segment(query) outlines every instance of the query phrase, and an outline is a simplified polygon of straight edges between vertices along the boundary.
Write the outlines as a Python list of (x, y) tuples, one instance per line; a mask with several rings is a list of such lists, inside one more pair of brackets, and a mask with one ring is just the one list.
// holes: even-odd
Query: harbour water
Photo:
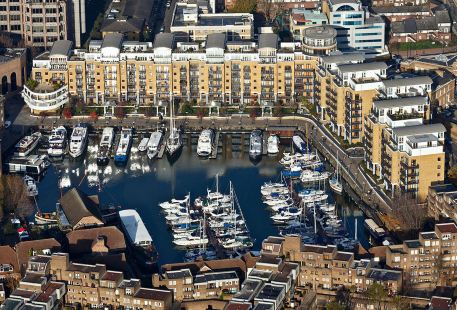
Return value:
[[(182, 153), (177, 161), (172, 164), (165, 158), (150, 161), (145, 154), (140, 154), (136, 148), (140, 139), (135, 139), (128, 164), (124, 167), (117, 167), (111, 160), (108, 166), (99, 168), (96, 164), (97, 138), (91, 138), (85, 157), (79, 160), (66, 159), (52, 164), (38, 184), (40, 194), (38, 200), (39, 209), (44, 212), (54, 211), (56, 202), (65, 191), (76, 186), (88, 194), (98, 194), (102, 205), (109, 204), (119, 205), (124, 209), (136, 209), (140, 215), (153, 238), (159, 254), (159, 264), (183, 261), (184, 252), (175, 248), (172, 243), (172, 236), (168, 229), (158, 204), (173, 198), (181, 199), (190, 192), (192, 201), (199, 196), (205, 195), (207, 188), (214, 189), (216, 185), (215, 178), (219, 174), (219, 188), (221, 192), (229, 194), (229, 180), (232, 182), (249, 229), (255, 241), (253, 250), (259, 250), (261, 242), (266, 236), (278, 234), (278, 229), (271, 220), (270, 213), (261, 200), (260, 186), (266, 181), (279, 181), (282, 167), (278, 162), (281, 156), (263, 156), (262, 160), (256, 163), (250, 162), (246, 147), (229, 147), (222, 149), (216, 159), (204, 160), (197, 157), (195, 143), (185, 143)], [(367, 239), (363, 223), (364, 217), (362, 212), (345, 198), (338, 196), (336, 200), (338, 207), (338, 214), (344, 217), (343, 221), (350, 235), (355, 236), (354, 230), (357, 226), (357, 236), (362, 245), (367, 246)], [(358, 226), (354, 225), (357, 218)]]

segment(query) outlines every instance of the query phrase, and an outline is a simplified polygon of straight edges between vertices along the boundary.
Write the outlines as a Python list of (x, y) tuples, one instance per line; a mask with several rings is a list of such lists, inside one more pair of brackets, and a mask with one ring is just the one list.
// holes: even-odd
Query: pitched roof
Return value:
[(55, 41), (52, 46), (50, 53), (50, 56), (68, 56), (73, 43), (71, 42), (73, 41), (65, 40), (58, 40), (60, 41)]
[(457, 233), (457, 225), (454, 223), (443, 223), (441, 224), (436, 224), (436, 226), (435, 226), (440, 232), (445, 233)]
[(11, 247), (9, 246), (0, 246), (0, 264), (8, 264), (12, 266), (13, 267), (13, 271), (16, 273), (20, 272), (19, 267), (18, 259), (16, 251)]
[(384, 80), (383, 83), (386, 88), (392, 87), (411, 86), (422, 84), (432, 84), (433, 80), (428, 76), (414, 76), (416, 77), (404, 78), (400, 78)]
[(120, 49), (122, 47), (123, 35), (124, 34), (118, 33), (109, 33), (111, 34), (107, 34), (103, 39), (102, 45), (101, 48), (116, 48)]
[(264, 48), (277, 48), (278, 42), (278, 38), (277, 34), (271, 33), (262, 33), (264, 34), (260, 34), (259, 37), (258, 41), (259, 49)]
[(110, 226), (106, 227), (98, 227), (89, 229), (77, 230), (69, 232), (66, 236), (68, 240), (70, 254), (76, 254), (91, 253), (91, 248), (93, 243), (97, 238), (102, 237), (105, 239), (105, 243), (110, 251), (121, 251), (126, 249), (126, 245), (123, 233), (115, 226)]
[(429, 11), (429, 9), (428, 5), (415, 5), (411, 6), (374, 6), (371, 8), (375, 14), (386, 14), (393, 13), (391, 14), (406, 13), (427, 12)]
[(101, 32), (117, 32), (121, 33), (136, 32), (141, 32), (143, 28), (144, 23), (144, 19), (136, 18), (128, 18), (124, 19), (106, 19), (101, 27)]
[(203, 267), (207, 267), (209, 269), (213, 271), (218, 271), (233, 270), (237, 269), (246, 274), (246, 266), (243, 260), (236, 258), (232, 259), (226, 259), (203, 261), (198, 261), (186, 263), (180, 263), (168, 264), (162, 265), (162, 270), (163, 272), (167, 271), (185, 269), (190, 269), (193, 274), (199, 273)]
[(154, 45), (153, 47), (156, 48), (160, 48), (160, 47), (172, 49), (173, 47), (174, 39), (174, 35), (171, 33), (159, 33), (155, 36)]
[(49, 249), (52, 252), (56, 252), (61, 250), (61, 245), (56, 239), (52, 238), (47, 238), (49, 239), (44, 239), (19, 242), (16, 246), (16, 251), (18, 259), (19, 265), (21, 267), (28, 262), (30, 255), (32, 250), (36, 251)]
[(225, 49), (226, 36), (225, 33), (211, 33), (213, 34), (208, 34), (206, 44), (206, 48), (216, 48)]
[(60, 200), (60, 205), (64, 213), (70, 224), (74, 227), (85, 217), (93, 216), (97, 218), (101, 221), (102, 218), (100, 212), (96, 203), (84, 193), (78, 189), (73, 188), (63, 195), (63, 196)]

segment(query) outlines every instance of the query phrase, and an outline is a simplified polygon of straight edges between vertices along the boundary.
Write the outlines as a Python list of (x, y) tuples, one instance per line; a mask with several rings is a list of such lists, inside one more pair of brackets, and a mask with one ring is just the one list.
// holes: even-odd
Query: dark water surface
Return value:
[[(120, 206), (124, 209), (136, 209), (142, 218), (152, 237), (159, 254), (159, 264), (183, 261), (184, 252), (176, 250), (173, 246), (171, 234), (166, 225), (158, 204), (173, 198), (181, 199), (190, 191), (192, 201), (197, 197), (206, 194), (207, 188), (216, 189), (215, 175), (219, 175), (219, 190), (224, 193), (229, 193), (229, 180), (232, 182), (249, 229), (255, 241), (254, 250), (259, 250), (262, 241), (266, 236), (278, 234), (278, 228), (272, 224), (270, 213), (261, 202), (260, 186), (267, 181), (279, 181), (280, 172), (282, 168), (278, 161), (280, 157), (263, 156), (261, 162), (253, 163), (248, 159), (248, 154), (228, 148), (215, 159), (203, 161), (196, 156), (196, 145), (186, 144), (178, 160), (172, 166), (166, 158), (149, 161), (145, 155), (135, 151), (140, 139), (135, 139), (130, 159), (126, 167), (116, 167), (112, 160), (107, 167), (97, 167), (95, 159), (97, 141), (92, 139), (85, 158), (77, 161), (66, 158), (63, 162), (52, 164), (39, 184), (39, 192), (38, 205), (43, 212), (54, 211), (56, 202), (65, 191), (72, 187), (76, 186), (88, 194), (98, 194), (102, 205), (112, 203)], [(354, 237), (355, 218), (358, 218), (358, 238), (365, 247), (367, 242), (363, 226), (364, 214), (341, 197), (337, 197), (340, 214), (345, 214), (347, 230)]]

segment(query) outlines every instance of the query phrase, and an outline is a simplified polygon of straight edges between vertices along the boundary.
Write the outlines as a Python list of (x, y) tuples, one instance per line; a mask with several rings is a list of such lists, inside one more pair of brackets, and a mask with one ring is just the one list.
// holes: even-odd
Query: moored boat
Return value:
[(294, 135), (292, 138), (293, 144), (296, 150), (301, 153), (307, 153), (308, 149), (307, 145), (302, 138), (298, 135)]
[(147, 146), (147, 155), (149, 159), (151, 159), (155, 158), (158, 154), (162, 145), (163, 136), (163, 132), (160, 130), (154, 131), (156, 132), (151, 133)]
[(50, 136), (48, 140), (49, 146), (47, 152), (49, 156), (62, 156), (66, 153), (67, 145), (67, 132), (65, 128), (66, 127), (60, 126), (58, 127), (53, 129)]
[(87, 125), (83, 124), (79, 124), (73, 129), (70, 140), (70, 145), (69, 154), (74, 158), (76, 158), (82, 155), (87, 145), (88, 137), (88, 130)]
[(24, 157), (30, 154), (37, 146), (41, 138), (41, 134), (40, 132), (36, 132), (32, 134), (24, 137), (16, 144), (16, 151), (15, 155), (16, 155), (20, 157)]
[(114, 158), (115, 163), (118, 163), (123, 164), (127, 163), (129, 154), (130, 152), (132, 141), (132, 129), (130, 128), (122, 128), (121, 132), (121, 136), (118, 145)]
[(263, 149), (262, 132), (262, 131), (258, 129), (251, 131), (250, 137), (249, 154), (250, 158), (251, 158), (255, 160), (260, 158), (262, 154)]
[(147, 151), (147, 147), (149, 140), (149, 139), (150, 138), (144, 137), (140, 142), (138, 146), (138, 150), (139, 152), (143, 152)]
[(105, 127), (107, 128), (104, 128), (102, 133), (102, 137), (100, 141), (99, 148), (97, 154), (97, 164), (102, 165), (106, 165), (109, 161), (113, 144), (114, 140), (114, 128), (110, 127)]
[(212, 154), (211, 153), (213, 149), (215, 136), (214, 131), (211, 129), (206, 129), (201, 132), (201, 133), (198, 140), (197, 149), (197, 155), (201, 157), (207, 157)]
[(277, 154), (279, 151), (279, 138), (278, 136), (273, 134), (274, 135), (270, 135), (267, 142), (268, 142), (268, 146), (267, 150), (268, 154)]

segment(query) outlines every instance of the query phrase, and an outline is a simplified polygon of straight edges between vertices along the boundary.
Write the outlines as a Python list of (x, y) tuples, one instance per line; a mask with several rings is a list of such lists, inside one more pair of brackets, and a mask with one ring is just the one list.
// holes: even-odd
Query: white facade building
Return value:
[(364, 8), (359, 0), (329, 0), (328, 4), (329, 6), (329, 24), (337, 27), (338, 31), (337, 40), (339, 49), (344, 50), (354, 50), (365, 51), (368, 53), (381, 53), (386, 52), (385, 43), (385, 23), (380, 16), (370, 16), (370, 13)]

